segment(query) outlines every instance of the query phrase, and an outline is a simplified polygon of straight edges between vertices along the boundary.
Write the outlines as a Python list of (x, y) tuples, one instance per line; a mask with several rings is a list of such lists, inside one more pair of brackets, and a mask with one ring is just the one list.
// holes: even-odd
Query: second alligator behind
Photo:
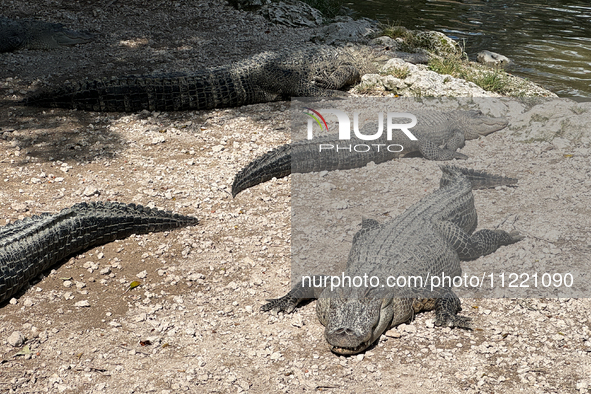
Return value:
[(243, 190), (275, 178), (281, 178), (294, 173), (303, 173), (361, 168), (371, 162), (377, 164), (411, 154), (420, 154), (428, 160), (437, 160), (466, 159), (467, 155), (455, 151), (465, 146), (465, 140), (471, 140), (505, 128), (509, 124), (505, 117), (487, 117), (479, 111), (453, 111), (447, 112), (425, 111), (415, 111), (411, 112), (417, 117), (417, 125), (410, 130), (418, 141), (412, 141), (401, 132), (392, 134), (392, 140), (387, 140), (385, 135), (370, 143), (375, 144), (397, 144), (403, 146), (403, 151), (392, 152), (386, 149), (375, 149), (365, 152), (359, 152), (344, 150), (330, 150), (319, 153), (319, 144), (336, 146), (345, 142), (352, 145), (356, 143), (364, 144), (368, 141), (355, 140), (345, 141), (338, 140), (338, 135), (325, 136), (311, 140), (298, 141), (278, 147), (255, 159), (236, 175), (232, 187), (233, 198)]

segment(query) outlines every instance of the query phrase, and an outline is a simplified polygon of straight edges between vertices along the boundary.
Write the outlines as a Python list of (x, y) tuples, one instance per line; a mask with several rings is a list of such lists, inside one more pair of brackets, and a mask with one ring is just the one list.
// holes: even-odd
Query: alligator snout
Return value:
[(338, 327), (338, 328), (327, 330), (325, 335), (328, 342), (333, 348), (333, 351), (340, 353), (344, 353), (348, 350), (351, 351), (367, 347), (368, 343), (367, 343), (371, 338), (371, 332), (362, 332), (351, 327)]

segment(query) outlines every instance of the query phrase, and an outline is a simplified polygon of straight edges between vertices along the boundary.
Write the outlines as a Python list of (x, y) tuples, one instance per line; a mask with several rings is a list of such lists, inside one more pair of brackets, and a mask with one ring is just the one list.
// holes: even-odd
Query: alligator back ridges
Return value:
[(260, 102), (263, 96), (250, 86), (250, 82), (239, 74), (231, 75), (225, 68), (220, 68), (216, 73), (215, 79), (207, 72), (189, 75), (161, 76), (157, 75), (145, 76), (127, 76), (110, 79), (84, 81), (61, 87), (53, 91), (41, 92), (26, 99), (25, 104), (29, 106), (54, 107), (95, 111), (118, 112), (136, 112), (144, 110), (163, 110), (167, 111), (190, 110), (203, 110), (216, 108), (241, 106), (251, 102)]
[(473, 190), (479, 189), (490, 188), (507, 185), (515, 185), (518, 183), (518, 179), (495, 175), (482, 171), (463, 168), (451, 165), (441, 165), (440, 167), (442, 171), (442, 176), (440, 180), (440, 188), (444, 188), (446, 186), (455, 182), (460, 173), (467, 178), (470, 182)]
[(164, 231), (184, 226), (197, 225), (198, 218), (147, 208), (140, 205), (109, 202), (93, 202), (91, 203), (79, 203), (56, 214), (44, 214), (13, 223), (0, 229), (0, 303), (6, 300), (22, 288), (27, 282), (63, 259), (83, 250), (127, 237), (132, 234)]

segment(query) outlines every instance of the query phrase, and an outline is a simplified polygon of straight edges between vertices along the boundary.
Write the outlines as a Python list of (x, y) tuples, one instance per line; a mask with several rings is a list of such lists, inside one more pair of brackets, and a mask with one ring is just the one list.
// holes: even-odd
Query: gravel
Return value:
[[(220, 1), (132, 2), (0, 2), (4, 16), (31, 16), (101, 34), (95, 43), (47, 52), (29, 50), (0, 56), (0, 183), (0, 215), (7, 222), (43, 212), (54, 212), (82, 201), (107, 200), (141, 204), (199, 217), (199, 225), (189, 229), (131, 237), (88, 251), (57, 266), (0, 309), (0, 388), (1, 392), (128, 393), (232, 392), (433, 392), (492, 393), (514, 391), (537, 393), (587, 392), (591, 385), (591, 334), (587, 298), (497, 299), (463, 299), (464, 314), (473, 318), (474, 331), (433, 328), (433, 313), (422, 313), (406, 325), (390, 330), (371, 351), (351, 357), (338, 357), (328, 351), (312, 301), (290, 315), (274, 315), (258, 312), (265, 299), (282, 296), (290, 283), (291, 178), (270, 181), (230, 198), (233, 176), (256, 156), (290, 140), (288, 103), (262, 104), (222, 110), (174, 113), (107, 114), (19, 107), (15, 102), (31, 89), (91, 75), (189, 70), (243, 58), (259, 51), (303, 44), (312, 31), (273, 26), (259, 16), (235, 10)], [(464, 165), (520, 178), (518, 188), (476, 192), (476, 202), (482, 228), (494, 228), (510, 214), (520, 217), (503, 225), (521, 230), (528, 238), (486, 257), (483, 263), (509, 259), (541, 259), (582, 265), (590, 260), (589, 140), (584, 130), (589, 107), (570, 102), (563, 105), (571, 112), (550, 113), (551, 103), (534, 114), (513, 113), (511, 128), (468, 143), (462, 152), (471, 157)], [(395, 216), (437, 186), (439, 175), (437, 164), (413, 157), (379, 165), (396, 176), (399, 194), (388, 215)], [(343, 173), (326, 173), (321, 182), (335, 182)], [(142, 284), (130, 290), (133, 280)]]

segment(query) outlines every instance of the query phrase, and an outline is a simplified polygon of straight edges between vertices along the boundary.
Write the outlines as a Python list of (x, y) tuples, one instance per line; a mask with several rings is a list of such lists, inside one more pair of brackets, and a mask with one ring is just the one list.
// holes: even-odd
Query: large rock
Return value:
[(261, 7), (259, 12), (272, 23), (293, 27), (315, 27), (320, 26), (323, 22), (323, 17), (321, 12), (307, 4), (297, 0), (287, 0), (289, 1), (272, 2)]
[(483, 50), (477, 54), (477, 60), (478, 62), (487, 66), (496, 68), (501, 67), (507, 67), (512, 63), (511, 60), (503, 55), (493, 52), (487, 50)]
[(377, 92), (381, 91), (398, 95), (416, 97), (422, 96), (439, 97), (454, 97), (458, 96), (479, 97), (498, 97), (499, 95), (495, 93), (487, 92), (473, 83), (447, 75), (443, 75), (429, 70), (424, 66), (411, 64), (401, 59), (391, 59), (379, 70), (381, 74), (367, 74), (362, 77), (362, 82), (353, 90), (360, 93), (372, 91)]
[(338, 44), (340, 45), (348, 43), (366, 43), (370, 41), (371, 37), (378, 29), (378, 22), (370, 19), (364, 18), (358, 20), (354, 20), (350, 17), (337, 17), (335, 22), (321, 28), (317, 34), (312, 37), (312, 41), (318, 43), (331, 45)]

